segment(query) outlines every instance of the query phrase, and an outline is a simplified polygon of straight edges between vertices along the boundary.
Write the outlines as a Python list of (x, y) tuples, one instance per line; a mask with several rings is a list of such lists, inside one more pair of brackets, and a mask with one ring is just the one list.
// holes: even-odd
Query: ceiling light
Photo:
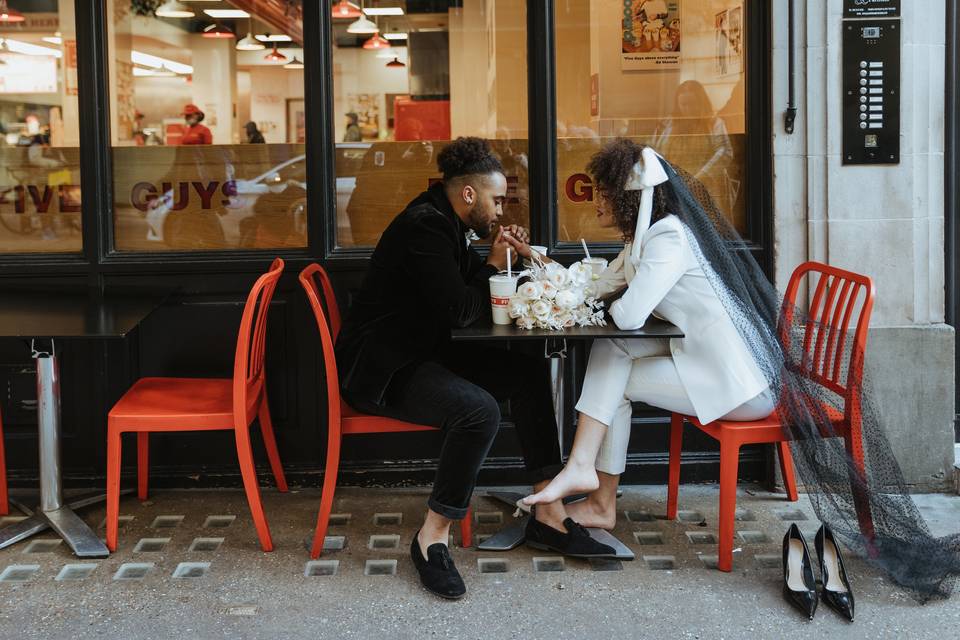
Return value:
[[(194, 12), (191, 8), (176, 0), (167, 0), (155, 10), (156, 17), (173, 18), (190, 18), (195, 16)], [(1, 3), (5, 0), (0, 0)]]
[(267, 48), (267, 46), (252, 36), (254, 35), (248, 31), (246, 35), (241, 40), (237, 41), (237, 51), (261, 51)]
[(177, 74), (163, 65), (159, 70), (150, 68), (136, 67), (133, 68), (133, 76), (138, 77), (175, 77)]
[(0, 22), (13, 23), (25, 22), (25, 16), (17, 10), (9, 7), (7, 0), (0, 0)]
[(404, 15), (403, 9), (399, 7), (378, 7), (374, 8), (364, 8), (362, 12), (369, 16), (400, 16)]
[(377, 50), (389, 48), (389, 42), (383, 38), (376, 34), (363, 43), (363, 49), (370, 50)]
[(389, 68), (402, 68), (406, 66), (403, 62), (399, 61), (399, 58), (394, 57), (393, 61), (387, 62), (385, 66)]
[(294, 56), (292, 60), (288, 63), (284, 65), (284, 68), (293, 70), (298, 69), (304, 69), (304, 63)]
[(260, 35), (255, 35), (256, 39), (262, 42), (289, 42), (293, 40), (290, 36), (283, 34), (272, 35), (268, 33)]
[(266, 61), (273, 62), (284, 62), (288, 58), (277, 49), (277, 45), (275, 44), (271, 52), (267, 54), (264, 58)]
[(21, 41), (5, 38), (4, 43), (3, 50), (12, 53), (16, 53), (28, 55), (45, 56), (60, 58), (62, 57), (62, 51)]
[(347, 27), (347, 32), (353, 34), (372, 34), (376, 33), (380, 30), (376, 24), (365, 17), (361, 17)]
[(362, 13), (359, 7), (355, 4), (346, 0), (340, 0), (332, 9), (332, 19), (353, 19), (362, 17)]
[(133, 50), (131, 53), (131, 62), (138, 65), (150, 67), (156, 69), (161, 69), (165, 68), (180, 74), (193, 74), (193, 67), (185, 64)]
[(202, 37), (214, 39), (230, 39), (235, 38), (235, 34), (228, 27), (214, 23), (214, 24), (209, 25), (203, 30)]
[(214, 19), (238, 19), (249, 18), (250, 14), (245, 11), (237, 9), (208, 9), (203, 12)]
[(408, 34), (404, 32), (394, 32), (390, 33), (386, 33), (382, 34), (384, 38), (391, 41), (398, 40), (404, 40), (408, 39)]
[(42, 40), (51, 44), (62, 45), (63, 41), (61, 34), (58, 30), (53, 36), (42, 37)]

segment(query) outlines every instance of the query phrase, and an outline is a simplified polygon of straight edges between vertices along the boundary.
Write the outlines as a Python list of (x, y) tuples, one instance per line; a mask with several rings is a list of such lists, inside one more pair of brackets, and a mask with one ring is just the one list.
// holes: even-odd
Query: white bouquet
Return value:
[(574, 263), (568, 269), (555, 262), (544, 263), (536, 258), (532, 267), (525, 272), (530, 277), (510, 299), (509, 313), (519, 327), (530, 330), (535, 328), (557, 330), (575, 326), (602, 326), (606, 324), (602, 310), (604, 303), (594, 298), (593, 271), (591, 267), (580, 262)]

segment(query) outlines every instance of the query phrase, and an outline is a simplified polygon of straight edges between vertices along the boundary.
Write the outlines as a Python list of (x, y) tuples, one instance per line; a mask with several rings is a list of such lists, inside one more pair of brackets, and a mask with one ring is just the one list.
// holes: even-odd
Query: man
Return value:
[(180, 143), (182, 145), (209, 145), (213, 143), (213, 139), (211, 129), (200, 123), (205, 119), (205, 115), (195, 104), (186, 104), (182, 113), (186, 125), (184, 128)]
[[(502, 167), (484, 139), (459, 137), (437, 156), (443, 179), (414, 200), (384, 231), (337, 343), (337, 358), (345, 400), (359, 410), (438, 427), (445, 433), (426, 520), (411, 543), (411, 557), (424, 586), (433, 593), (453, 600), (467, 591), (446, 547), (451, 522), (465, 517), (476, 478), (500, 425), (499, 401), (509, 399), (526, 464), (536, 488), (545, 486), (559, 469), (561, 459), (545, 360), (508, 350), (450, 343), (450, 330), (490, 317), (488, 278), (507, 267), (507, 248), (515, 255), (530, 257), (526, 230), (515, 226), (504, 228), (499, 225), (507, 186)], [(560, 501), (538, 506), (526, 532), (529, 543), (580, 557), (608, 557), (614, 550), (591, 539), (584, 529), (568, 518)], [(468, 243), (473, 232), (481, 238), (494, 237), (486, 261)]]

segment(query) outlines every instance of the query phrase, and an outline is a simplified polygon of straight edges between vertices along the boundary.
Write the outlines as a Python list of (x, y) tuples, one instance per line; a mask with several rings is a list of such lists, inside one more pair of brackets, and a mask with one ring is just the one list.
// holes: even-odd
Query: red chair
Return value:
[(6, 477), (5, 454), (3, 435), (2, 414), (0, 414), (0, 516), (7, 515), (9, 511), (8, 500), (8, 493)]
[[(436, 428), (402, 421), (390, 418), (359, 413), (348, 405), (340, 396), (339, 379), (333, 347), (340, 330), (340, 314), (330, 279), (322, 267), (314, 263), (304, 269), (299, 277), (316, 319), (320, 336), (326, 372), (328, 415), (328, 436), (327, 455), (320, 509), (310, 556), (315, 559), (321, 555), (332, 508), (340, 460), (340, 449), (342, 437), (346, 435), (430, 431)], [(460, 524), (462, 547), (472, 546), (472, 510), (468, 510), (467, 514)], [(320, 301), (321, 294), (328, 309), (325, 313)], [(327, 313), (330, 318), (329, 328), (326, 318)], [(322, 295), (318, 288), (317, 281), (322, 289)]]
[[(780, 331), (784, 344), (790, 344), (793, 315), (800, 286), (808, 274), (818, 274), (817, 283), (809, 282), (813, 296), (803, 329), (802, 355), (798, 370), (801, 375), (835, 393), (845, 401), (843, 414), (829, 406), (824, 408), (838, 434), (844, 437), (847, 451), (863, 474), (864, 462), (861, 433), (859, 388), (862, 377), (867, 332), (876, 290), (869, 277), (814, 262), (805, 262), (794, 271), (785, 294)], [(668, 520), (677, 517), (683, 423), (688, 422), (720, 442), (720, 503), (718, 521), (718, 569), (731, 572), (739, 454), (740, 447), (748, 444), (775, 443), (789, 501), (798, 500), (794, 467), (783, 429), (776, 410), (764, 420), (744, 422), (718, 420), (705, 425), (692, 416), (672, 414), (671, 426), (667, 513)], [(861, 483), (853, 481), (855, 502), (862, 532), (868, 538), (873, 538), (873, 524), (868, 500), (857, 488)], [(847, 333), (851, 321), (855, 324), (854, 340), (849, 356), (846, 380), (842, 379)], [(864, 299), (857, 309), (862, 290)]]
[(239, 331), (232, 379), (168, 378), (143, 378), (137, 381), (112, 408), (108, 417), (106, 544), (112, 552), (117, 547), (121, 461), (121, 435), (126, 432), (136, 432), (138, 449), (138, 496), (141, 501), (147, 498), (148, 472), (148, 440), (150, 432), (234, 430), (238, 457), (246, 494), (262, 549), (272, 552), (273, 544), (263, 509), (251, 446), (249, 429), (254, 418), (258, 418), (272, 471), (280, 492), (287, 492), (287, 486), (275, 441), (266, 394), (264, 360), (268, 309), (284, 265), (283, 260), (276, 258), (268, 271), (256, 281), (246, 301)]

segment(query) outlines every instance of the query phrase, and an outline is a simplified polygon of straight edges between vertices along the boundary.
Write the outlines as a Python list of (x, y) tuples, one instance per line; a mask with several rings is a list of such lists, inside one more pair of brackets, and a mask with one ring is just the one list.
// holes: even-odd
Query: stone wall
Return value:
[(954, 375), (954, 330), (944, 323), (944, 122), (945, 0), (925, 0), (921, 7), (905, 2), (902, 20), (901, 121), (901, 164), (845, 167), (841, 164), (841, 42), (842, 0), (811, 3), (795, 1), (796, 92), (799, 111), (794, 134), (785, 134), (782, 115), (788, 98), (788, 0), (773, 1), (773, 64), (772, 81), (775, 223), (774, 253), (777, 285), (784, 289), (794, 267), (806, 260), (817, 260), (870, 275), (876, 283), (877, 296), (867, 351), (868, 375), (880, 401), (880, 412), (908, 483), (920, 491), (947, 488), (953, 463)]

